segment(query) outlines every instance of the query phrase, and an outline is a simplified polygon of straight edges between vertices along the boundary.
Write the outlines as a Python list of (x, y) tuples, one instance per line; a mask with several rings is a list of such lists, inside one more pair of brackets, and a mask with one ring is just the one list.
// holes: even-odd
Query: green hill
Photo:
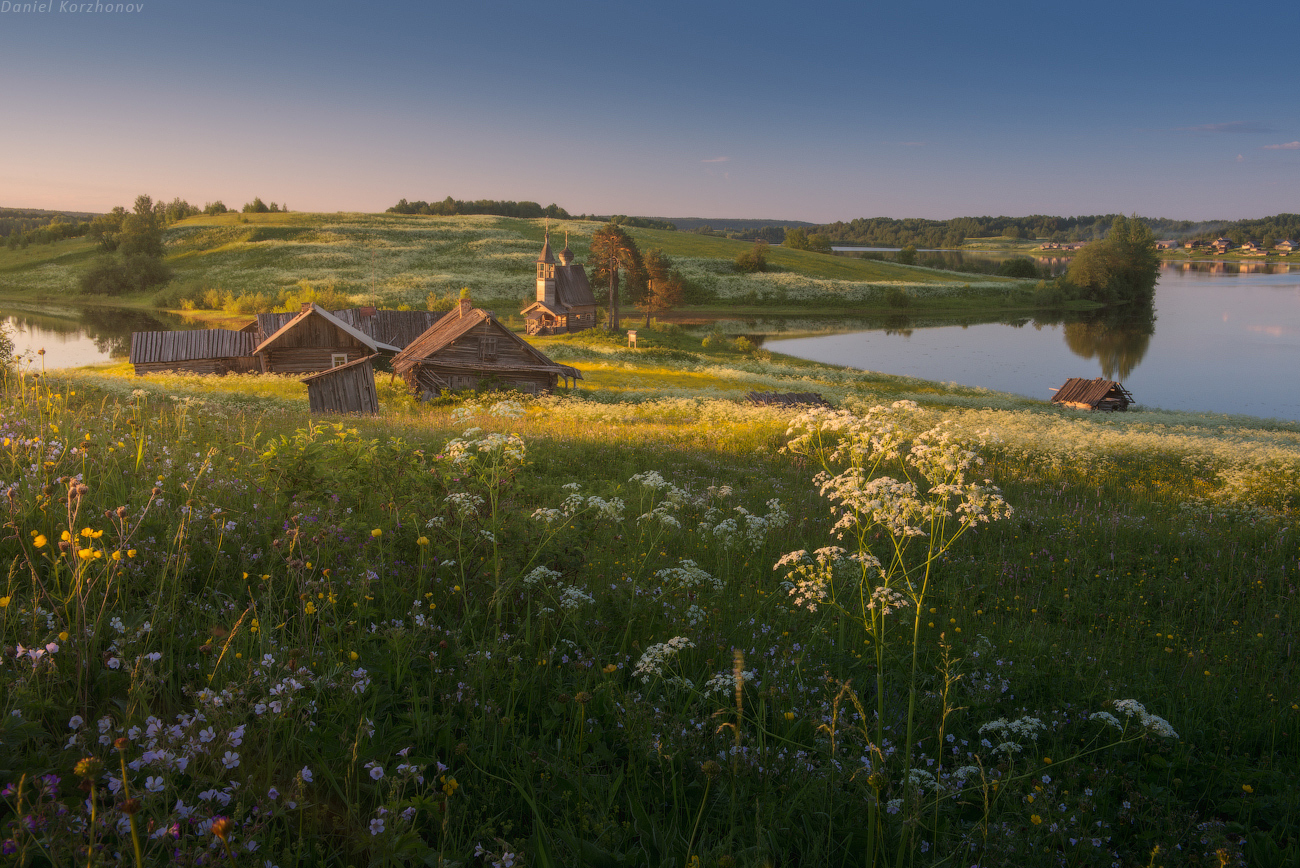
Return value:
[[(212, 299), (260, 294), (274, 298), (280, 291), (303, 284), (347, 296), (355, 303), (423, 307), (429, 294), (444, 295), (468, 286), (477, 302), (509, 309), (533, 292), (533, 269), (545, 229), (545, 221), (484, 216), (438, 216), (349, 213), (323, 214), (287, 213), (200, 215), (172, 224), (165, 233), (166, 261), (176, 274), (161, 296), (175, 306), (183, 299)], [(769, 250), (770, 272), (740, 275), (732, 266), (735, 257), (751, 247), (747, 242), (673, 231), (630, 229), (641, 248), (661, 247), (693, 285), (720, 304), (837, 302), (870, 306), (901, 288), (918, 299), (947, 295), (1003, 295), (1009, 284), (965, 275), (779, 248)], [(95, 247), (86, 240), (73, 240), (21, 251), (0, 250), (0, 294), (50, 297), (77, 293), (78, 279), (96, 258)], [(580, 263), (586, 259), (591, 234), (602, 224), (593, 221), (551, 220), (550, 233), (558, 247), (567, 240)]]

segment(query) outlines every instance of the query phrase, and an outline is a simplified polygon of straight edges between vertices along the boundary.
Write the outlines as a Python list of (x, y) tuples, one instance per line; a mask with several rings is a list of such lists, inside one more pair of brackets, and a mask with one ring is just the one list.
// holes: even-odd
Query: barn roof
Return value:
[[(329, 312), (332, 316), (379, 341), (400, 348), (405, 347), (444, 314), (427, 311), (400, 311), (369, 308), (351, 308)], [(299, 315), (301, 311), (257, 314), (256, 320), (247, 327), (265, 336), (273, 334)]]
[(285, 335), (291, 332), (299, 323), (312, 316), (320, 316), (336, 327), (375, 352), (383, 351), (397, 353), (401, 349), (384, 341), (378, 340), (313, 303), (290, 319), (256, 346), (255, 352), (260, 353), (268, 349)]
[(255, 335), (246, 332), (223, 329), (204, 329), (200, 330), (133, 332), (129, 360), (133, 364), (165, 363), (204, 359), (250, 357), (254, 354)]
[(1061, 388), (1057, 390), (1052, 400), (1053, 403), (1069, 403), (1086, 404), (1094, 406), (1106, 398), (1121, 399), (1129, 403), (1134, 403), (1133, 396), (1119, 382), (1102, 379), (1069, 378)]
[[(545, 369), (551, 372), (581, 379), (581, 373), (569, 366), (557, 364), (540, 351), (501, 324), (487, 312), (476, 308), (471, 308), (463, 315), (454, 312), (443, 317), (392, 359), (393, 372), (404, 375), (422, 361), (430, 360), (440, 351), (482, 323), (489, 322), (497, 334), (519, 345), (527, 355), (536, 360), (537, 366), (529, 370)], [(506, 366), (483, 365), (483, 370), (505, 370)]]

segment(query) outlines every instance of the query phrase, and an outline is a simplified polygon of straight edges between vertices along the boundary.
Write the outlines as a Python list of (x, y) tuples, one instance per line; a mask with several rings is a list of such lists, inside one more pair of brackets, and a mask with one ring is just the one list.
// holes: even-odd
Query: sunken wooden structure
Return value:
[(330, 413), (376, 415), (380, 412), (371, 357), (367, 355), (355, 360), (303, 378), (302, 382), (307, 386), (310, 410), (314, 414), (326, 414)]
[(1131, 393), (1118, 382), (1102, 379), (1069, 378), (1052, 399), (1052, 403), (1077, 409), (1112, 411), (1125, 411), (1135, 402)]
[(819, 393), (786, 393), (764, 392), (749, 392), (746, 399), (749, 403), (762, 406), (777, 406), (794, 408), (811, 406), (818, 407), (832, 407)]
[(255, 355), (256, 335), (225, 329), (203, 329), (201, 330), (141, 332), (133, 333), (129, 358), (137, 375), (170, 371), (209, 374), (247, 373), (261, 370)]
[(567, 243), (559, 255), (558, 264), (549, 246), (549, 232), (536, 264), (536, 300), (522, 311), (526, 324), (526, 332), (530, 335), (552, 335), (594, 328), (596, 324), (597, 304), (583, 266), (573, 262), (573, 254)]
[(394, 357), (392, 367), (395, 374), (402, 377), (417, 394), (429, 393), (435, 395), (442, 391), (499, 387), (533, 394), (553, 390), (561, 379), (582, 379), (581, 373), (570, 366), (557, 364), (505, 327), (488, 312), (474, 308), (469, 298), (461, 298), (457, 309), (446, 315)]

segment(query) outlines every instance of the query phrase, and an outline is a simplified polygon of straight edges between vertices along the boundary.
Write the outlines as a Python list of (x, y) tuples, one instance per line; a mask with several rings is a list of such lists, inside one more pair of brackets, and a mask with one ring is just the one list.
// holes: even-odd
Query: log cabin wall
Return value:
[(319, 372), (333, 367), (333, 355), (346, 353), (348, 362), (371, 353), (370, 349), (329, 322), (317, 316), (304, 318), (297, 326), (274, 342), (273, 346), (262, 353), (265, 359), (264, 372), (293, 374)]

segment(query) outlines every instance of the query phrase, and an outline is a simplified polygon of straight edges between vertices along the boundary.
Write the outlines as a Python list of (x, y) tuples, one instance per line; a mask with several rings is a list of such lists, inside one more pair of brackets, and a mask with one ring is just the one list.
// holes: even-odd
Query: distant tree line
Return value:
[(1235, 221), (1221, 224), (1212, 229), (1194, 234), (1190, 238), (1197, 240), (1211, 241), (1219, 237), (1227, 237), (1238, 245), (1251, 241), (1270, 248), (1282, 240), (1300, 240), (1300, 215), (1284, 213), (1268, 217)]
[(471, 201), (457, 200), (449, 196), (442, 201), (430, 203), (422, 200), (408, 202), (404, 197), (394, 206), (387, 209), (387, 213), (447, 216), (462, 215), (486, 215), (528, 219), (548, 217), (558, 219), (572, 219), (568, 212), (554, 203), (543, 208), (539, 203), (528, 201), (490, 200), (486, 199)]
[(88, 221), (96, 215), (92, 212), (67, 212), (36, 209), (0, 208), (0, 238), (6, 238), (11, 247), (26, 246), (33, 243), (43, 244), (69, 237), (78, 237), (88, 232)]

